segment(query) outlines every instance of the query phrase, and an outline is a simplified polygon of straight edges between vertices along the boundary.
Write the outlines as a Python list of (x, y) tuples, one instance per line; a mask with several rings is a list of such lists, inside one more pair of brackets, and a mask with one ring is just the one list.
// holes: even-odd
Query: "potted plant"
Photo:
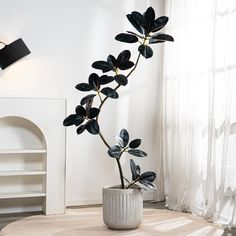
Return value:
[[(104, 222), (109, 228), (116, 229), (132, 229), (138, 227), (142, 220), (142, 210), (143, 206), (142, 189), (149, 188), (157, 188), (153, 183), (157, 175), (152, 171), (141, 173), (140, 165), (136, 165), (133, 159), (130, 160), (130, 166), (132, 174), (132, 180), (130, 181), (124, 177), (123, 171), (120, 162), (121, 158), (124, 152), (137, 157), (145, 157), (148, 155), (143, 151), (138, 149), (141, 143), (141, 139), (134, 139), (130, 142), (128, 130), (122, 129), (119, 134), (116, 145), (111, 146), (101, 132), (99, 122), (99, 115), (107, 99), (119, 99), (118, 89), (128, 84), (129, 78), (138, 65), (141, 56), (147, 59), (152, 57), (153, 52), (149, 44), (162, 43), (166, 41), (174, 41), (172, 36), (158, 32), (168, 23), (168, 17), (164, 16), (155, 19), (155, 13), (153, 8), (149, 7), (143, 14), (135, 11), (127, 15), (128, 20), (139, 33), (129, 31), (117, 35), (115, 39), (121, 42), (128, 43), (140, 43), (138, 49), (139, 53), (135, 63), (130, 60), (132, 53), (128, 50), (124, 50), (116, 57), (109, 55), (106, 60), (96, 61), (92, 64), (92, 67), (102, 71), (102, 76), (95, 73), (89, 74), (88, 83), (80, 83), (75, 86), (77, 90), (90, 93), (81, 99), (80, 103), (75, 109), (75, 113), (68, 116), (63, 122), (64, 126), (68, 126), (75, 125), (78, 136), (86, 130), (93, 135), (99, 135), (108, 150), (108, 155), (116, 161), (119, 170), (120, 180), (120, 185), (112, 186), (107, 186), (103, 188), (103, 216)], [(99, 99), (100, 103), (99, 107), (93, 107), (93, 103), (94, 99)], [(129, 70), (126, 74), (122, 72)]]

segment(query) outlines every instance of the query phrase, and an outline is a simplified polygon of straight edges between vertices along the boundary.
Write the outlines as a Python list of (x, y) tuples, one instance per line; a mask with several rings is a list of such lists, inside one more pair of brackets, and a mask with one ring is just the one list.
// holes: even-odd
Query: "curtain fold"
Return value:
[(163, 128), (162, 132), (165, 191), (168, 208), (180, 211), (189, 211), (215, 221), (223, 221), (229, 224), (235, 224), (234, 219), (236, 207), (236, 74), (236, 0), (213, 0), (205, 1), (183, 0), (177, 1), (165, 0), (165, 13), (170, 19), (166, 31), (175, 37), (174, 44), (166, 43), (164, 47), (164, 70), (163, 93)]

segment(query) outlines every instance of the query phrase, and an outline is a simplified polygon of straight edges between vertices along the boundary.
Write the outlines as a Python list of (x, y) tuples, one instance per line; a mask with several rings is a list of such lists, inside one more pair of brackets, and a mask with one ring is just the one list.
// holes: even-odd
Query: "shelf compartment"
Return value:
[(46, 193), (42, 192), (24, 192), (20, 193), (0, 193), (0, 199), (9, 199), (24, 198), (42, 197), (45, 197), (46, 195)]
[(5, 176), (26, 176), (41, 175), (46, 175), (46, 171), (31, 170), (27, 171), (29, 170), (25, 171), (27, 170), (22, 171), (24, 170), (20, 171), (0, 171), (0, 177)]
[(1, 149), (0, 151), (0, 155), (3, 154), (39, 154), (46, 153), (46, 149)]

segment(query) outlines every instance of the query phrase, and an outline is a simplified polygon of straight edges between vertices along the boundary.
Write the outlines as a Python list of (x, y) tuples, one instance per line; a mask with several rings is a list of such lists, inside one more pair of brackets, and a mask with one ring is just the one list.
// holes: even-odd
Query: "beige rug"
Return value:
[(3, 228), (0, 234), (2, 236), (100, 236), (98, 235), (105, 236), (109, 235), (116, 236), (120, 235), (125, 236), (164, 236), (220, 236), (223, 234), (223, 230), (220, 226), (210, 223), (199, 217), (190, 214), (171, 211), (164, 209), (144, 209), (144, 219), (142, 224), (138, 229), (121, 231), (107, 229), (104, 225), (102, 219), (102, 209), (98, 207), (90, 208), (68, 209), (66, 215), (47, 216), (41, 215), (28, 217), (10, 224)]

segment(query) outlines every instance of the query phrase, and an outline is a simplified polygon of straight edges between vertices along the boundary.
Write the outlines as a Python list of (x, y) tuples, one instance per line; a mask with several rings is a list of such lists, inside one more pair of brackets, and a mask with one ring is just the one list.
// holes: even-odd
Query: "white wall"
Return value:
[[(30, 56), (5, 70), (0, 72), (0, 97), (36, 97), (67, 98), (68, 108), (68, 114), (72, 113), (82, 97), (73, 87), (80, 82), (86, 82), (90, 73), (95, 72), (91, 67), (92, 61), (104, 59), (110, 54), (116, 55), (122, 50), (130, 48), (134, 52), (133, 61), (137, 55), (137, 45), (124, 44), (114, 40), (116, 34), (132, 28), (126, 19), (125, 15), (134, 10), (145, 11), (148, 2), (144, 0), (69, 0), (39, 0), (0, 0), (1, 9), (0, 20), (0, 40), (9, 43), (21, 36), (32, 52)], [(101, 131), (111, 144), (115, 142), (114, 136), (122, 128), (128, 129), (132, 138), (140, 137), (143, 141), (142, 147), (150, 156), (146, 159), (134, 159), (141, 164), (143, 169), (154, 169), (153, 164), (159, 153), (156, 132), (158, 116), (158, 86), (160, 79), (161, 52), (160, 45), (153, 45), (154, 57), (148, 60), (142, 59), (139, 67), (130, 80), (128, 86), (119, 92), (121, 99), (108, 101), (100, 117)], [(101, 200), (101, 186), (108, 184), (117, 183), (119, 179), (115, 161), (108, 157), (105, 147), (98, 136), (93, 136), (86, 133), (77, 136), (74, 128), (70, 127), (67, 131), (67, 205), (86, 203), (95, 203)], [(160, 1), (154, 0), (149, 2), (155, 9), (159, 16), (162, 12)], [(129, 156), (124, 159), (123, 164), (127, 163), (125, 172), (129, 175), (128, 166)]]

